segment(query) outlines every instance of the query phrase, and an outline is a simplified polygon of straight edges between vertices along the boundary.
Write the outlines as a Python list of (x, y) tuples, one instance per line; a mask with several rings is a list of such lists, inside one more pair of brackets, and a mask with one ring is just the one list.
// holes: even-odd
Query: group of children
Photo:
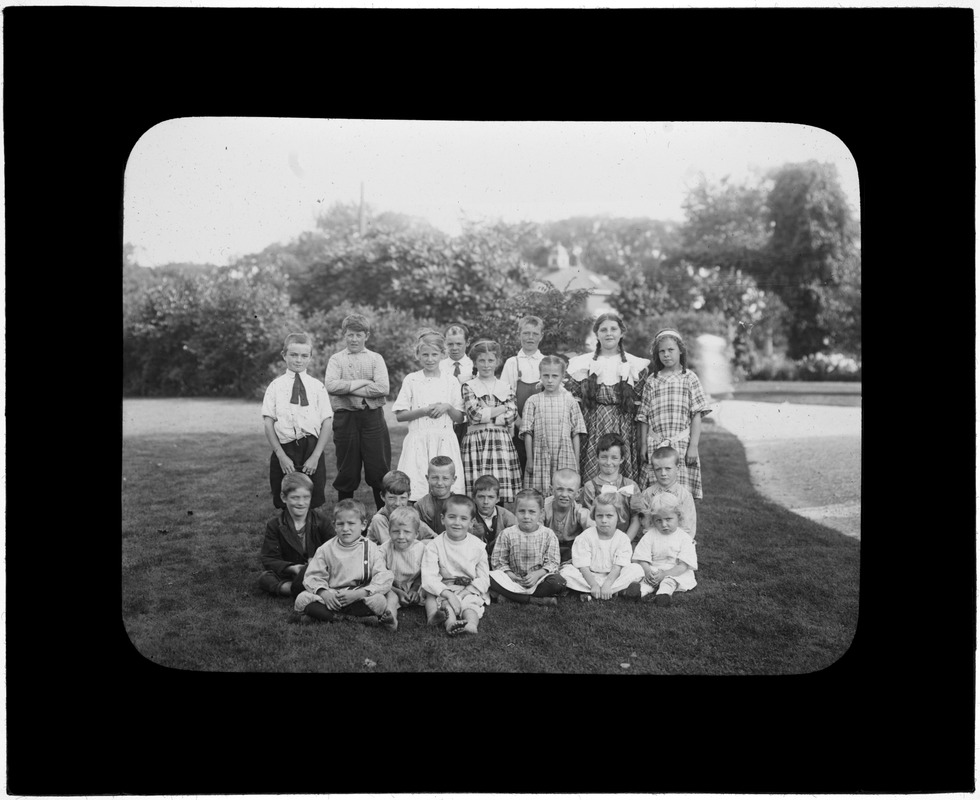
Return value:
[[(266, 391), (262, 414), (271, 448), (270, 479), (278, 515), (268, 523), (260, 557), (265, 570), (259, 584), (272, 594), (292, 596), (299, 620), (355, 619), (397, 629), (399, 608), (423, 605), (429, 625), (443, 625), (449, 634), (475, 633), (489, 601), (556, 605), (558, 595), (576, 594), (584, 601), (622, 596), (668, 604), (673, 593), (695, 587), (696, 499), (702, 496), (698, 450), (701, 416), (709, 411), (698, 377), (687, 367), (684, 340), (675, 330), (660, 331), (653, 341), (650, 361), (627, 354), (621, 343), (626, 328), (619, 316), (607, 313), (595, 320), (596, 350), (568, 362), (537, 350), (544, 333), (541, 319), (527, 316), (519, 322), (520, 352), (506, 361), (498, 379), (499, 344), (479, 338), (467, 349), (464, 327), (419, 331), (414, 349), (421, 369), (406, 376), (392, 408), (397, 421), (409, 423), (397, 470), (390, 470), (390, 441), (382, 412), (389, 381), (382, 357), (364, 347), (371, 330), (365, 317), (351, 314), (342, 324), (346, 348), (330, 358), (323, 384), (305, 373), (313, 343), (306, 334), (289, 334), (282, 350), (288, 371)], [(332, 526), (323, 510), (324, 450), (332, 417), (338, 468)], [(379, 511), (369, 521), (364, 505), (350, 498), (360, 481), (361, 464)]]

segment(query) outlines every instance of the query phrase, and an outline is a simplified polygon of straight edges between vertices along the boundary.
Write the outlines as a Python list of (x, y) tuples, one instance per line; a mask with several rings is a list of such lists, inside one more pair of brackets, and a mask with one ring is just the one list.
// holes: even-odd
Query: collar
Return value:
[(518, 351), (517, 358), (523, 358), (529, 360), (539, 360), (544, 357), (540, 350), (537, 350), (533, 353), (529, 355), (525, 353), (523, 349)]
[(292, 370), (287, 368), (287, 370), (284, 376), (291, 379), (294, 379), (293, 376), (296, 375), (304, 376), (308, 374), (305, 368), (299, 372), (295, 372)]

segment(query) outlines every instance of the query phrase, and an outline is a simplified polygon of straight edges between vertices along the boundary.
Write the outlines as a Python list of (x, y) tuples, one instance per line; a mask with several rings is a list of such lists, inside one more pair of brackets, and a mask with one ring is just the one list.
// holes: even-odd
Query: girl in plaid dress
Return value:
[(648, 454), (660, 447), (672, 447), (682, 456), (678, 461), (678, 482), (688, 490), (696, 500), (703, 497), (698, 446), (701, 433), (701, 418), (710, 412), (705, 394), (699, 379), (687, 366), (686, 345), (677, 330), (665, 329), (658, 332), (651, 345), (653, 374), (646, 379), (639, 408), (636, 415), (642, 471), (641, 484), (644, 488), (655, 482), (653, 467), (648, 461)]
[(616, 433), (625, 441), (621, 472), (626, 477), (636, 481), (639, 472), (637, 455), (635, 421), (636, 409), (649, 361), (626, 353), (621, 340), (627, 328), (619, 315), (609, 312), (598, 316), (592, 328), (597, 337), (595, 352), (577, 356), (569, 362), (566, 386), (573, 396), (580, 401), (588, 432), (581, 449), (580, 472), (581, 476), (591, 476), (598, 472), (596, 444), (605, 433)]
[(527, 455), (527, 466), (524, 477), (524, 488), (535, 488), (544, 495), (550, 495), (553, 477), (557, 470), (567, 468), (577, 471), (580, 459), (580, 437), (588, 432), (585, 422), (578, 404), (561, 386), (565, 373), (565, 363), (559, 356), (544, 356), (539, 363), (539, 376), (544, 391), (527, 398), (521, 428)]
[(469, 424), (461, 449), (467, 494), (474, 494), (474, 481), (482, 475), (493, 475), (500, 484), (500, 502), (513, 503), (521, 481), (517, 454), (512, 441), (511, 430), (517, 415), (516, 399), (509, 385), (495, 376), (495, 370), (499, 362), (500, 346), (495, 342), (482, 338), (471, 347), (470, 356), (478, 373), (462, 385), (463, 406)]

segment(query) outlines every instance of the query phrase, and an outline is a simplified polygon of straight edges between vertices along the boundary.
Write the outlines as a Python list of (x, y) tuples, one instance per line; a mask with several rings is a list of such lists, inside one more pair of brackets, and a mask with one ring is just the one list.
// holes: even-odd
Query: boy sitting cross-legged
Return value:
[(537, 489), (525, 489), (517, 492), (515, 508), (518, 524), (503, 531), (498, 538), (493, 554), (490, 586), (498, 602), (508, 601), (525, 604), (557, 605), (556, 595), (564, 588), (566, 581), (557, 574), (559, 567), (559, 544), (554, 532), (541, 524), (543, 497)]
[[(381, 493), (384, 505), (373, 517), (367, 529), (367, 538), (380, 546), (390, 539), (389, 531), (390, 516), (396, 509), (408, 506), (411, 482), (409, 477), (406, 473), (396, 470), (391, 470), (383, 477)], [(417, 535), (419, 539), (432, 539), (437, 534), (427, 525), (421, 522)]]
[(259, 587), (268, 593), (278, 596), (297, 596), (303, 587), (303, 581), (308, 562), (320, 546), (335, 535), (329, 516), (324, 509), (310, 507), (314, 484), (307, 474), (295, 471), (283, 476), (281, 483), (281, 499), (285, 507), (268, 521), (260, 552), (260, 561), (265, 570), (259, 577)]
[(361, 502), (353, 499), (346, 499), (337, 503), (334, 509), (334, 526), (336, 536), (317, 549), (307, 569), (303, 582), (304, 590), (296, 597), (294, 608), (305, 620), (309, 618), (321, 621), (334, 621), (340, 619), (354, 619), (374, 626), (380, 621), (390, 625), (385, 596), (393, 583), (393, 574), (387, 567), (378, 546), (364, 538), (366, 510)]
[(473, 500), (463, 495), (452, 495), (445, 500), (443, 516), (444, 531), (426, 544), (421, 567), (422, 587), (428, 595), (425, 606), (429, 625), (445, 624), (445, 629), (451, 637), (464, 633), (477, 634), (479, 622), (489, 601), (489, 565), (484, 543), (470, 533), (474, 507)]
[(408, 505), (392, 511), (390, 519), (390, 538), (380, 547), (386, 566), (393, 572), (393, 583), (386, 597), (387, 606), (390, 619), (383, 622), (394, 631), (398, 626), (398, 612), (400, 608), (415, 605), (423, 606), (427, 594), (421, 587), (421, 563), (425, 548), (425, 543), (419, 540), (420, 519), (416, 510)]

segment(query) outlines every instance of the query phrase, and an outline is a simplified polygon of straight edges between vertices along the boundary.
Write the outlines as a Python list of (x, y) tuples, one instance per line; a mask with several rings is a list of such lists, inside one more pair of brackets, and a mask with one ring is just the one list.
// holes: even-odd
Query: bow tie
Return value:
[(628, 485), (617, 488), (611, 485), (604, 484), (599, 487), (599, 494), (610, 493), (617, 493), (629, 496), (634, 494), (635, 487), (632, 485)]

